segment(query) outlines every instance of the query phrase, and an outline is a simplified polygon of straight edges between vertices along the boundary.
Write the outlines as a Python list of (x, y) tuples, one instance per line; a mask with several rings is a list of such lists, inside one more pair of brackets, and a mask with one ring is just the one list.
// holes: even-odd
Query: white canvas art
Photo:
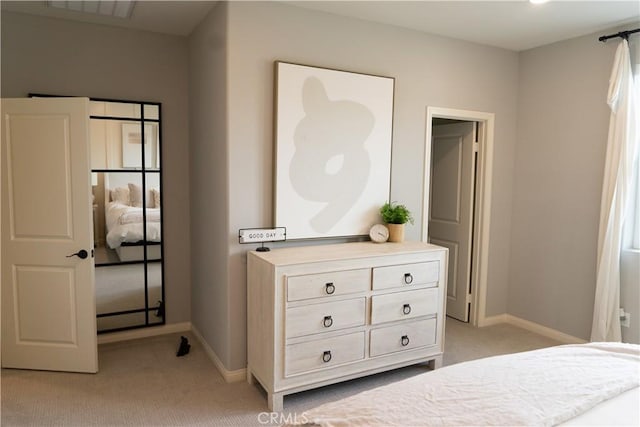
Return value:
[(287, 239), (298, 239), (366, 235), (370, 226), (379, 220), (378, 209), (389, 199), (394, 85), (394, 78), (389, 78), (280, 62), (276, 62), (276, 156), (275, 225), (287, 228)]

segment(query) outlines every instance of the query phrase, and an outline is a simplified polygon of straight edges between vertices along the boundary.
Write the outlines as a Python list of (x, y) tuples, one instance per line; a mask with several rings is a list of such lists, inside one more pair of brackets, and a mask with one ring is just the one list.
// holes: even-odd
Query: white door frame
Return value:
[(478, 122), (478, 138), (480, 146), (476, 175), (477, 179), (475, 188), (476, 200), (474, 220), (472, 271), (472, 304), (469, 322), (474, 326), (484, 326), (486, 317), (486, 305), (490, 228), (492, 172), (495, 114), (491, 113), (427, 106), (426, 120), (425, 153), (423, 181), (422, 241), (426, 242), (428, 238), (429, 204), (432, 133), (432, 124), (433, 118), (443, 118)]

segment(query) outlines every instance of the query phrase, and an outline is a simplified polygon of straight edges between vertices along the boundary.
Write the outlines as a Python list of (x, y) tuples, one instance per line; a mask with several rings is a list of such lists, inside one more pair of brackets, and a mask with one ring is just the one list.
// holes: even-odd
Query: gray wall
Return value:
[(229, 191), (229, 226), (227, 233), (229, 248), (229, 312), (230, 338), (228, 343), (231, 362), (229, 370), (245, 367), (246, 353), (246, 250), (251, 249), (237, 243), (238, 228), (272, 226), (273, 124), (273, 61), (280, 60), (396, 77), (391, 199), (404, 202), (416, 215), (416, 225), (407, 229), (407, 238), (419, 240), (420, 236), (426, 107), (430, 105), (496, 113), (496, 127), (492, 210), (491, 251), (489, 258), (488, 315), (500, 314), (506, 311), (511, 213), (511, 182), (516, 131), (518, 58), (515, 52), (427, 35), (422, 33), (315, 12), (278, 3), (256, 2), (230, 2), (229, 7), (227, 63)]
[(234, 307), (229, 300), (228, 246), (229, 228), (228, 192), (227, 133), (227, 59), (227, 41), (226, 30), (227, 3), (220, 2), (189, 37), (190, 99), (190, 136), (191, 234), (192, 272), (192, 323), (226, 366), (231, 366), (229, 341), (230, 337), (229, 313), (242, 308)]
[(20, 14), (3, 12), (1, 33), (2, 39), (1, 59), (2, 65), (1, 97), (25, 97), (29, 92), (161, 102), (163, 110), (163, 143), (162, 147), (164, 183), (163, 191), (165, 254), (166, 317), (167, 323), (185, 322), (190, 320), (189, 191), (188, 160), (187, 45), (185, 38)]
[(609, 110), (606, 103), (608, 86), (617, 41), (602, 44), (596, 40), (599, 35), (616, 32), (611, 30), (533, 49), (520, 54), (518, 120), (518, 141), (515, 165), (511, 246), (512, 250), (507, 311), (511, 314), (583, 339), (590, 338), (595, 291), (597, 239), (605, 154), (609, 121)]

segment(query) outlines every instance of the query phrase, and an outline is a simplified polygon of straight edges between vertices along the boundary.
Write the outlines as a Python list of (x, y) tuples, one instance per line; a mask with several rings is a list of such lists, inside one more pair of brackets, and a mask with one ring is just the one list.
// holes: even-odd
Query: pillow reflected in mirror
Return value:
[(111, 190), (110, 193), (111, 197), (111, 201), (119, 203), (125, 205), (130, 205), (130, 192), (129, 188), (125, 187), (118, 187)]
[(128, 183), (128, 187), (130, 196), (130, 206), (135, 207), (142, 207), (142, 190), (141, 186), (133, 183)]

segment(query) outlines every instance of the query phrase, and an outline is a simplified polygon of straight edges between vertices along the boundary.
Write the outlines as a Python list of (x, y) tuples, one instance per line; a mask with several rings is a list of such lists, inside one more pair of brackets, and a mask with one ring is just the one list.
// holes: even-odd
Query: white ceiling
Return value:
[(353, 1), (345, 2), (323, 1), (304, 1), (292, 2), (298, 6), (383, 23), (391, 24), (420, 31), (518, 51), (524, 50), (630, 23), (640, 24), (640, 0), (609, 1), (551, 1), (545, 4), (533, 5), (526, 0), (494, 1)]
[[(362, 1), (285, 1), (285, 3), (304, 8), (376, 22), (394, 25), (428, 33), (519, 51), (627, 24), (632, 28), (640, 27), (640, 0), (602, 1), (552, 0), (546, 4), (534, 5), (525, 0), (463, 1)], [(2, 1), (2, 9), (74, 20), (133, 28), (175, 35), (187, 36), (217, 2), (211, 1), (137, 1), (130, 19), (125, 19), (87, 14), (48, 7), (45, 1)]]

